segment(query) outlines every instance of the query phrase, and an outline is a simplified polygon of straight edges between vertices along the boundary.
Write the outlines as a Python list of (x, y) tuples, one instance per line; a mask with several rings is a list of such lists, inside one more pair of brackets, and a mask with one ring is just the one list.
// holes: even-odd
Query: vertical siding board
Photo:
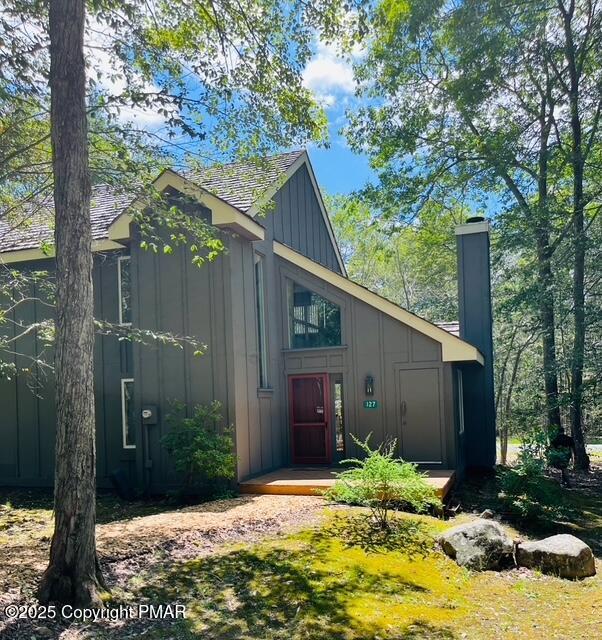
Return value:
[[(28, 373), (17, 376), (17, 409), (19, 424), (19, 448), (20, 476), (23, 480), (34, 481), (39, 479), (39, 427), (36, 397), (37, 390), (35, 378)], [(35, 339), (32, 333), (15, 342), (17, 370), (31, 369), (31, 355), (35, 356)], [(17, 324), (16, 329), (17, 334), (35, 320), (35, 306), (33, 302), (26, 302), (16, 307), (14, 317)], [(32, 298), (34, 293), (31, 288), (27, 294)]]
[[(19, 466), (19, 431), (20, 425), (18, 417), (17, 398), (17, 384), (16, 377), (0, 379), (0, 402), (2, 409), (2, 436), (3, 444), (0, 448), (0, 479), (14, 480), (20, 473)], [(14, 322), (14, 311), (8, 315), (11, 322), (4, 323), (1, 328), (2, 334), (12, 339), (15, 334)], [(15, 355), (2, 353), (2, 360), (8, 363), (16, 364)]]
[[(107, 475), (107, 426), (105, 418), (105, 407), (106, 399), (104, 385), (104, 349), (105, 337), (96, 335), (94, 345), (94, 379), (95, 401), (95, 416), (97, 459), (97, 476), (100, 478)], [(102, 276), (98, 260), (94, 260), (93, 269), (93, 289), (95, 316), (105, 320), (102, 302)]]
[(244, 311), (242, 307), (244, 303), (243, 265), (241, 248), (239, 242), (231, 242), (229, 250), (231, 294), (229, 301), (231, 308), (233, 363), (233, 387), (237, 453), (239, 461), (239, 477), (248, 476), (251, 472), (252, 465), (247, 403), (247, 378)]
[(252, 474), (258, 472), (267, 467), (262, 460), (263, 444), (263, 439), (268, 437), (268, 433), (262, 429), (257, 391), (259, 385), (258, 374), (258, 351), (254, 277), (254, 252), (251, 244), (241, 242), (243, 264), (242, 268), (243, 278), (243, 287), (245, 339), (245, 358), (247, 373), (247, 383), (246, 387), (247, 399), (247, 418), (249, 426), (251, 463)]

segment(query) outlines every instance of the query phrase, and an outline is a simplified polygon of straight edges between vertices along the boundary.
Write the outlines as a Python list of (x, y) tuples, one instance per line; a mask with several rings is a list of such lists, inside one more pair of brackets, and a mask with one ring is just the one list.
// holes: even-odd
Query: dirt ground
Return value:
[[(264, 538), (287, 534), (320, 521), (324, 506), (324, 499), (308, 496), (248, 496), (216, 501), (161, 513), (140, 516), (97, 525), (98, 553), (109, 588), (118, 594), (127, 582), (142, 570), (152, 570), (154, 566), (165, 564), (166, 558), (173, 562), (206, 556), (216, 552), (222, 545), (239, 542), (252, 543)], [(88, 637), (79, 626), (70, 631), (50, 622), (42, 624), (25, 620), (7, 621), (2, 613), (7, 605), (33, 602), (37, 582), (47, 563), (51, 533), (52, 515), (50, 509), (28, 509), (25, 515), (19, 518), (11, 517), (6, 506), (0, 506), (2, 523), (0, 530), (0, 638), (10, 640), (53, 637), (64, 639)]]

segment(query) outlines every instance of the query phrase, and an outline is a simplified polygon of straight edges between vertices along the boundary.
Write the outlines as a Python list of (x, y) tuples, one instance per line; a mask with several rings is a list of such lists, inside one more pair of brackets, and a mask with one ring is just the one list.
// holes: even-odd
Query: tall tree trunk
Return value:
[(102, 606), (98, 587), (104, 587), (96, 556), (95, 531), (96, 466), (93, 373), (93, 348), (94, 342), (90, 203), (91, 193), (88, 155), (85, 65), (83, 47), (85, 12), (85, 0), (49, 0), (51, 117), (51, 136), (53, 157), (57, 283), (56, 298), (56, 352), (55, 356), (57, 421), (55, 491), (55, 527), (51, 545), (49, 565), (42, 578), (38, 595), (42, 602), (54, 601), (79, 605)]
[(586, 451), (582, 423), (583, 374), (585, 342), (585, 303), (584, 284), (585, 262), (584, 199), (584, 161), (582, 143), (582, 129), (579, 111), (580, 72), (577, 65), (575, 45), (573, 37), (572, 26), (575, 5), (572, 0), (567, 11), (561, 1), (560, 7), (563, 18), (565, 37), (565, 51), (569, 76), (568, 94), (570, 107), (572, 143), (573, 201), (573, 245), (574, 253), (573, 276), (573, 304), (574, 328), (573, 351), (571, 361), (571, 402), (570, 409), (571, 431), (575, 446), (575, 468), (582, 470), (589, 470), (589, 458)]
[(554, 281), (551, 264), (552, 250), (550, 246), (549, 231), (548, 188), (548, 162), (549, 142), (554, 106), (552, 102), (549, 75), (547, 75), (545, 91), (542, 92), (539, 117), (540, 127), (540, 136), (538, 158), (538, 205), (536, 211), (535, 231), (537, 248), (539, 291), (539, 307), (542, 330), (542, 339), (546, 420), (549, 433), (553, 435), (561, 428), (561, 419), (559, 403), (558, 378), (555, 337), (555, 315), (553, 293)]

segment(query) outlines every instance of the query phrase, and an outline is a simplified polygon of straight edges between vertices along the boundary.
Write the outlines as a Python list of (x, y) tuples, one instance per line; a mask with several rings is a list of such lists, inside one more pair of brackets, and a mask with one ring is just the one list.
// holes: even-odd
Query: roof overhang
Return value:
[[(262, 240), (266, 237), (264, 228), (250, 217), (233, 206), (171, 170), (167, 169), (160, 174), (153, 182), (153, 186), (157, 191), (162, 192), (170, 188), (192, 198), (197, 202), (211, 211), (211, 223), (221, 229), (227, 229), (250, 240)], [(140, 198), (132, 204), (127, 211), (120, 215), (110, 226), (108, 232), (109, 239), (115, 241), (129, 238), (130, 232), (129, 228), (133, 217), (132, 209), (145, 207), (145, 202)]]
[[(50, 246), (44, 251), (39, 248), (33, 248), (9, 251), (0, 253), (0, 264), (11, 264), (23, 262), (34, 261), (52, 258), (55, 256), (54, 246)], [(92, 252), (101, 252), (121, 249), (125, 246), (112, 240), (97, 240), (92, 242)]]
[(404, 309), (364, 287), (300, 254), (284, 244), (274, 241), (273, 245), (274, 253), (287, 261), (327, 282), (337, 288), (371, 306), (436, 341), (441, 345), (443, 362), (476, 362), (483, 366), (485, 359), (477, 348), (426, 320)]

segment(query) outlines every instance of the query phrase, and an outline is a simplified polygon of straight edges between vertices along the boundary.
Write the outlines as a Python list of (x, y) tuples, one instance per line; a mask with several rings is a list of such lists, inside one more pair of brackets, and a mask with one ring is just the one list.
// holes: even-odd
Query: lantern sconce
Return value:
[(365, 395), (368, 396), (373, 396), (374, 394), (374, 380), (373, 376), (369, 375), (367, 375), (365, 379)]

